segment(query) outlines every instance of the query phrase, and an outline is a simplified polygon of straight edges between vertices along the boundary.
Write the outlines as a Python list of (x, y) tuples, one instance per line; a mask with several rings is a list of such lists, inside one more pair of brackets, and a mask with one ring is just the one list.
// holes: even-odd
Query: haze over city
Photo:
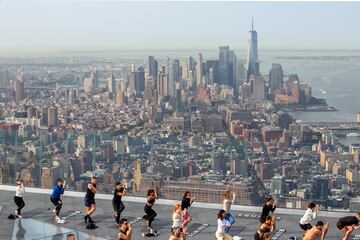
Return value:
[(356, 2), (251, 2), (202, 2), (112, 1), (89, 1), (3, 0), (0, 4), (0, 25), (1, 29), (0, 50), (0, 55), (42, 54), (49, 55), (58, 53), (62, 51), (82, 51), (127, 50), (133, 51), (150, 50), (190, 50), (216, 49), (220, 45), (229, 45), (236, 49), (245, 49), (252, 16), (255, 22), (255, 29), (262, 34), (258, 44), (263, 49), (359, 49), (360, 33), (356, 30), (360, 21), (360, 4)]

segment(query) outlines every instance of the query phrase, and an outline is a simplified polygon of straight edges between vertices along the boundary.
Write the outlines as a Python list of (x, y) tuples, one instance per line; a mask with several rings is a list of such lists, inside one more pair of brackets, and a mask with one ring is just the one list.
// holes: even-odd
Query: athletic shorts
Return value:
[(309, 230), (313, 227), (312, 226), (311, 224), (301, 224), (299, 223), (300, 228), (305, 231)]
[(336, 225), (339, 230), (342, 230), (345, 226), (339, 221), (338, 221)]
[(90, 206), (94, 204), (95, 206), (96, 202), (95, 204), (95, 199), (87, 198), (85, 198), (84, 201), (86, 207), (92, 207)]
[[(55, 199), (51, 198), (50, 199), (54, 206), (62, 205), (60, 198)], [(60, 205), (59, 203), (60, 200)]]

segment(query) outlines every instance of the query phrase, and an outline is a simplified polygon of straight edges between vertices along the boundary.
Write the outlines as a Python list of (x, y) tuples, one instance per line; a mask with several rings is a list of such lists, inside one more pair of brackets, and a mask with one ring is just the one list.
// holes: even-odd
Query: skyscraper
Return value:
[(93, 77), (89, 77), (84, 79), (84, 89), (85, 93), (89, 94), (93, 94), (95, 91), (95, 81)]
[(155, 60), (154, 56), (148, 56), (147, 62), (147, 66), (146, 71), (147, 77), (153, 77), (156, 81), (158, 70), (158, 63), (156, 59)]
[(176, 82), (178, 81), (179, 77), (179, 60), (170, 60), (169, 64), (168, 77), (168, 95), (171, 96), (176, 96)]
[(283, 72), (281, 64), (275, 63), (273, 63), (272, 66), (271, 70), (269, 72), (269, 88), (271, 93), (278, 89), (282, 89), (283, 85)]
[(234, 88), (235, 86), (236, 78), (236, 64), (237, 58), (233, 50), (231, 50), (230, 52), (229, 50), (229, 55), (228, 72), (228, 81), (224, 84), (226, 84), (233, 87)]
[(219, 49), (219, 79), (218, 83), (221, 84), (227, 84), (229, 80), (229, 46), (220, 46)]
[(168, 76), (165, 72), (165, 71), (164, 67), (163, 70), (159, 72), (157, 79), (157, 92), (159, 97), (157, 98), (161, 99), (160, 98), (168, 95)]
[(258, 51), (257, 40), (257, 33), (253, 28), (253, 19), (252, 21), (252, 28), (250, 32), (249, 30), (248, 50), (247, 55), (247, 61), (246, 65), (247, 71), (247, 80), (249, 80), (249, 77), (252, 75), (258, 75), (259, 73)]
[(258, 76), (252, 75), (250, 79), (250, 81), (252, 88), (252, 98), (256, 100), (264, 100), (265, 98), (265, 81), (263, 77), (262, 76)]
[(277, 195), (281, 195), (285, 193), (286, 193), (286, 189), (285, 178), (284, 176), (276, 175), (272, 178), (271, 183), (271, 193)]
[(239, 90), (240, 86), (244, 83), (245, 77), (245, 72), (244, 63), (239, 60), (237, 60), (235, 66), (235, 79), (234, 90), (235, 96), (238, 96), (239, 94)]
[(196, 63), (196, 86), (197, 86), (203, 83), (202, 81), (203, 67), (202, 54), (200, 53), (197, 54)]
[(112, 98), (115, 98), (116, 92), (116, 84), (114, 76), (111, 72), (108, 77), (108, 89), (109, 93), (113, 94), (112, 95)]
[(99, 85), (99, 73), (97, 69), (95, 68), (91, 73), (90, 75), (93, 80), (93, 91), (96, 91), (98, 89)]
[(137, 93), (143, 92), (145, 88), (145, 71), (143, 67), (141, 66), (137, 69), (136, 76), (136, 82), (135, 89)]
[(58, 122), (58, 117), (57, 108), (53, 107), (49, 107), (48, 110), (48, 126), (56, 126)]
[(68, 98), (69, 104), (74, 104), (75, 102), (75, 90), (71, 89), (70, 88)]
[(22, 72), (18, 74), (17, 75), (17, 79), (15, 80), (15, 84), (14, 88), (15, 92), (15, 99), (17, 103), (24, 99), (25, 94), (24, 91), (24, 76)]
[(136, 65), (132, 64), (132, 72), (130, 73), (129, 84), (129, 88), (130, 92), (134, 92), (134, 91), (138, 94), (144, 91), (145, 85), (145, 71), (143, 67), (141, 65), (135, 72), (135, 66)]

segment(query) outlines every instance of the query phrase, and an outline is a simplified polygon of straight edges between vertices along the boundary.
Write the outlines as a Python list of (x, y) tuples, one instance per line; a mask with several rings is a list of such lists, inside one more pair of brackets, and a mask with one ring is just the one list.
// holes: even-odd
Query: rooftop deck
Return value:
[[(0, 186), (0, 239), (47, 239), (57, 240), (64, 239), (68, 233), (75, 233), (78, 239), (116, 239), (117, 231), (115, 227), (111, 202), (112, 195), (96, 194), (97, 210), (93, 217), (97, 224), (98, 228), (94, 230), (86, 230), (83, 219), (84, 213), (74, 215), (76, 211), (84, 212), (83, 197), (83, 193), (66, 191), (62, 199), (64, 205), (60, 215), (63, 217), (68, 216), (66, 224), (57, 224), (53, 222), (53, 214), (49, 209), (54, 209), (49, 199), (51, 190), (44, 189), (28, 188), (24, 199), (26, 204), (22, 214), (24, 218), (20, 220), (8, 220), (6, 217), (15, 210), (15, 205), (13, 202), (14, 190), (14, 186)], [(189, 239), (202, 239), (204, 240), (215, 239), (214, 234), (217, 227), (216, 213), (221, 208), (221, 204), (198, 203), (194, 203), (190, 210), (193, 220), (189, 225)], [(232, 207), (232, 212), (236, 220), (236, 222), (231, 230), (231, 235), (237, 235), (245, 239), (253, 239), (253, 235), (257, 229), (259, 224), (258, 216), (261, 209), (258, 207), (237, 205)], [(124, 198), (125, 209), (122, 216), (133, 222), (133, 239), (143, 239), (142, 232), (147, 232), (143, 221), (138, 219), (144, 215), (143, 207), (145, 203), (145, 198), (129, 197)], [(158, 214), (153, 224), (155, 230), (156, 228), (160, 234), (152, 239), (166, 240), (169, 239), (172, 222), (171, 218), (172, 206), (178, 201), (162, 199), (159, 199), (153, 207)], [(279, 239), (288, 239), (292, 236), (301, 237), (303, 232), (298, 225), (299, 220), (304, 212), (304, 210), (285, 209), (277, 209), (275, 213), (279, 220), (276, 228), (287, 230)], [(337, 218), (350, 214), (351, 213), (331, 212), (322, 211), (319, 215), (318, 220), (327, 221), (330, 223), (330, 227), (327, 239), (341, 239), (341, 234), (336, 227)]]

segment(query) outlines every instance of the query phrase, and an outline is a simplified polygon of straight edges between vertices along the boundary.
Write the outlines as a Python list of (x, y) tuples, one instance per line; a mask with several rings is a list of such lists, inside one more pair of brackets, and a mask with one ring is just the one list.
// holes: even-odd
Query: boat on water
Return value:
[(345, 136), (350, 137), (360, 137), (360, 133), (354, 132), (350, 132), (352, 133), (349, 133)]

